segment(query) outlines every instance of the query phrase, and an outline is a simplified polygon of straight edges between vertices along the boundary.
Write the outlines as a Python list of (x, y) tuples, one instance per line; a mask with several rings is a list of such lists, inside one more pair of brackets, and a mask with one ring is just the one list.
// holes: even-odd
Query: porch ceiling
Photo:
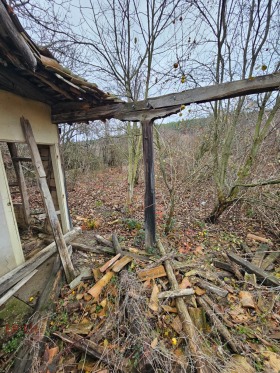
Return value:
[(90, 83), (84, 79), (74, 74), (68, 69), (62, 66), (52, 55), (50, 51), (35, 44), (23, 28), (11, 7), (7, 4), (6, 0), (0, 0), (0, 89), (12, 92), (16, 94), (52, 105), (59, 103), (80, 103), (90, 105), (91, 108), (110, 105), (121, 101), (116, 97), (99, 89), (96, 84)]

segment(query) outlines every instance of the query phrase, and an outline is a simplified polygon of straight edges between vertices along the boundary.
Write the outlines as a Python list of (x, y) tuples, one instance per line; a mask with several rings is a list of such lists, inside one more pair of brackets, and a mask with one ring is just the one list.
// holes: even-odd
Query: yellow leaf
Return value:
[(34, 298), (32, 295), (29, 299), (29, 302), (31, 302), (35, 299)]
[(107, 347), (109, 345), (109, 341), (106, 339), (104, 339), (103, 343), (104, 347)]
[(154, 350), (157, 345), (158, 343), (158, 338), (157, 337), (155, 338), (154, 339), (151, 343), (151, 346)]
[(177, 345), (177, 339), (176, 338), (172, 338), (171, 343), (172, 341), (172, 345), (175, 345), (173, 346)]
[(157, 285), (155, 284), (153, 288), (149, 303), (149, 305), (148, 305), (151, 310), (156, 312), (158, 311), (159, 303), (158, 299), (159, 289)]

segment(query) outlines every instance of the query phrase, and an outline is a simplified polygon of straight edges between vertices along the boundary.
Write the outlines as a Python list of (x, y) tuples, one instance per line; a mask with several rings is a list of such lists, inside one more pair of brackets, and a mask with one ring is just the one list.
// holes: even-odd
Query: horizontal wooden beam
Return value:
[(89, 103), (81, 102), (70, 102), (57, 104), (52, 107), (52, 119), (53, 123), (67, 123), (107, 119), (114, 118), (122, 120), (138, 121), (151, 120), (158, 118), (162, 118), (180, 111), (181, 105), (189, 105), (193, 103), (201, 103), (231, 98), (241, 96), (277, 90), (279, 90), (280, 84), (280, 71), (273, 74), (237, 81), (204, 87), (195, 88), (178, 93), (174, 93), (158, 97), (150, 98), (146, 100), (133, 103), (125, 103), (111, 104), (95, 107)]

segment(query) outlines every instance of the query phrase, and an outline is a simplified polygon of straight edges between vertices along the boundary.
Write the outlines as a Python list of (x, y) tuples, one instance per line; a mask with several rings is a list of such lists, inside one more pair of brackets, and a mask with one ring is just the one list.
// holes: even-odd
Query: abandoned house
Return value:
[[(258, 77), (253, 80), (247, 80), (193, 89), (133, 103), (127, 103), (101, 90), (95, 85), (73, 74), (67, 69), (61, 66), (48, 50), (41, 48), (34, 43), (22, 27), (14, 13), (4, 0), (0, 0), (0, 141), (8, 146), (17, 179), (17, 183), (22, 201), (13, 206), (9, 182), (2, 157), (0, 152), (0, 267), (0, 276), (7, 274), (25, 262), (18, 229), (19, 223), (28, 226), (31, 219), (27, 191), (22, 168), (22, 162), (32, 162), (36, 170), (37, 177), (56, 243), (60, 251), (60, 256), (65, 255), (64, 269), (70, 266), (69, 280), (73, 277), (68, 255), (63, 236), (71, 230), (71, 222), (68, 211), (64, 175), (59, 149), (58, 124), (114, 118), (141, 122), (143, 129), (143, 144), (145, 171), (145, 222), (146, 244), (151, 246), (155, 239), (155, 204), (153, 158), (153, 120), (179, 112), (182, 104), (186, 105), (216, 100), (265, 91), (278, 90), (280, 82), (280, 73)], [(29, 158), (20, 157), (18, 153), (18, 145), (28, 143), (31, 154)]]

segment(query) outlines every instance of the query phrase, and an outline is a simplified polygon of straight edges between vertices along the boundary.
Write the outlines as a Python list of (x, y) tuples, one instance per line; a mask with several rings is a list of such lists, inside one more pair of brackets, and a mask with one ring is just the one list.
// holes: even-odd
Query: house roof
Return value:
[(54, 58), (49, 50), (41, 48), (33, 42), (20, 23), (12, 8), (7, 4), (6, 0), (0, 0), (0, 89), (6, 90), (28, 98), (44, 102), (50, 105), (69, 102), (73, 103), (77, 102), (82, 103), (93, 108), (95, 107), (114, 104), (121, 101), (114, 96), (99, 89), (96, 84), (90, 83), (84, 79), (74, 74), (68, 69), (64, 67)]
[(0, 88), (33, 99), (47, 103), (52, 107), (52, 123), (64, 123), (81, 122), (102, 119), (116, 118), (121, 120), (138, 121), (146, 121), (165, 117), (171, 114), (178, 113), (181, 109), (181, 105), (189, 105), (193, 103), (202, 103), (263, 92), (279, 90), (280, 78), (280, 72), (228, 83), (191, 89), (181, 92), (177, 92), (136, 102), (125, 102), (110, 94), (102, 91), (97, 86), (74, 74), (60, 64), (47, 49), (43, 49), (36, 45), (25, 31), (14, 13), (5, 0), (0, 0)]

